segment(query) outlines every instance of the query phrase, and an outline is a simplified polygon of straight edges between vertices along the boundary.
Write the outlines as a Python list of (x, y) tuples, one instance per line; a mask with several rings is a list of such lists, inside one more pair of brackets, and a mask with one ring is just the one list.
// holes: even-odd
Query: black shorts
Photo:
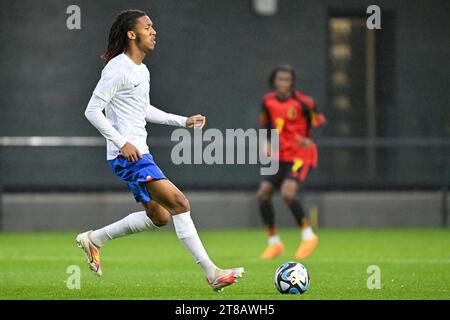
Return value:
[(267, 181), (271, 183), (278, 190), (281, 186), (282, 182), (286, 179), (291, 179), (296, 181), (299, 183), (303, 183), (305, 182), (309, 172), (312, 168), (312, 166), (304, 163), (300, 160), (301, 161), (289, 162), (279, 162), (279, 169), (277, 173), (273, 175), (264, 176), (263, 181)]

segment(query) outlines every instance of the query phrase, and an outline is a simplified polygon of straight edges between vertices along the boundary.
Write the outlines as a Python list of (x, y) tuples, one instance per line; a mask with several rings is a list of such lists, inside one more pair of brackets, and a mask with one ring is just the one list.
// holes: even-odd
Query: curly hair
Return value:
[(282, 65), (278, 66), (272, 70), (269, 76), (268, 83), (269, 87), (273, 88), (274, 86), (274, 82), (276, 77), (279, 72), (287, 72), (291, 74), (292, 78), (292, 88), (294, 87), (296, 79), (296, 74), (293, 68), (289, 65)]
[(119, 13), (111, 27), (109, 33), (107, 50), (105, 52), (101, 57), (104, 61), (105, 66), (111, 59), (124, 52), (128, 45), (127, 40), (127, 32), (133, 29), (136, 24), (138, 18), (148, 15), (143, 11), (134, 9), (132, 10), (126, 10)]

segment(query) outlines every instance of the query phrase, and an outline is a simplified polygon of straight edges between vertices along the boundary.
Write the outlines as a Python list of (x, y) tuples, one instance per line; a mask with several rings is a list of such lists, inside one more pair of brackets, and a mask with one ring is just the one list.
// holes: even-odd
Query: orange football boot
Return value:
[(261, 258), (264, 259), (273, 259), (277, 257), (283, 253), (284, 251), (284, 246), (282, 242), (270, 245), (267, 246), (267, 247), (261, 255)]
[(317, 235), (314, 234), (311, 240), (302, 240), (294, 256), (298, 259), (305, 259), (311, 255), (317, 247), (319, 239)]

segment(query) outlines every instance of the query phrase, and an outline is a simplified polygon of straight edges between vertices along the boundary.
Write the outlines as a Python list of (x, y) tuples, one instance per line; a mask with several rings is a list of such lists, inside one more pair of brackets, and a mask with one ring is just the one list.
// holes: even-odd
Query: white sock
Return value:
[(281, 237), (280, 239), (279, 235), (272, 235), (274, 236), (269, 236), (268, 240), (268, 244), (271, 245), (272, 245), (276, 244), (281, 243)]
[(156, 227), (151, 220), (147, 215), (145, 211), (138, 212), (132, 213), (120, 220), (104, 227), (100, 229), (93, 231), (90, 235), (91, 240), (99, 247), (103, 246), (107, 241), (130, 234), (139, 232), (147, 230)]
[(310, 227), (305, 227), (301, 229), (301, 235), (303, 240), (311, 240), (313, 237), (314, 233), (311, 227), (309, 226)]
[(172, 216), (175, 229), (178, 237), (184, 244), (194, 259), (197, 264), (199, 264), (208, 279), (211, 281), (215, 278), (215, 272), (217, 268), (215, 264), (211, 261), (198, 235), (194, 224), (189, 211), (184, 213), (183, 213)]

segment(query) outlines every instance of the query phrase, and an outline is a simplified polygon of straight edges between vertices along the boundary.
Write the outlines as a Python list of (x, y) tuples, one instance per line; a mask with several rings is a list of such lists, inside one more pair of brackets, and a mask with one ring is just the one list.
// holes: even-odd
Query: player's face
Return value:
[(286, 71), (278, 71), (275, 77), (274, 82), (274, 87), (276, 92), (281, 95), (285, 95), (290, 93), (292, 89), (293, 83), (293, 78), (291, 73)]
[(143, 51), (147, 53), (155, 49), (156, 43), (156, 32), (153, 26), (152, 22), (148, 16), (143, 16), (138, 19), (135, 26), (134, 31), (136, 35), (136, 42), (138, 47)]

